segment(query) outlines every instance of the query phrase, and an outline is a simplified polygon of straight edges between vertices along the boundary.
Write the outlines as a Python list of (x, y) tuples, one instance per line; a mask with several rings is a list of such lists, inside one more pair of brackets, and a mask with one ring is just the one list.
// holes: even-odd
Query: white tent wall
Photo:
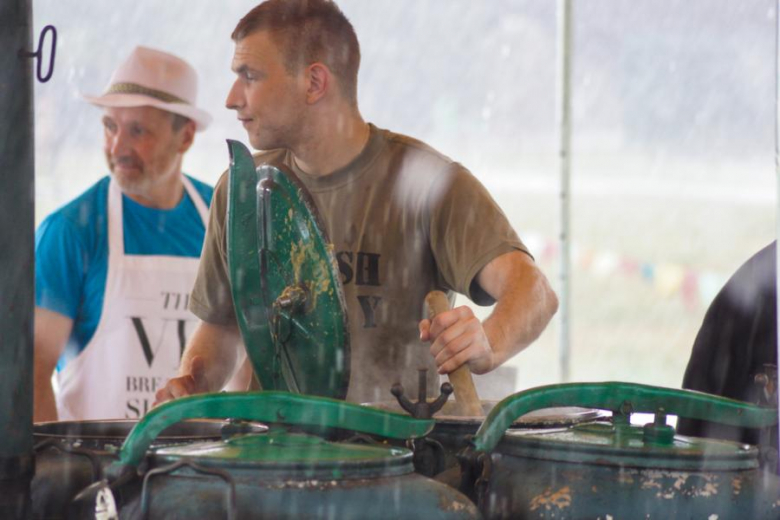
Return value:
[[(573, 20), (571, 192), (571, 380), (623, 380), (678, 387), (693, 341), (708, 302), (737, 266), (774, 238), (773, 139), (775, 84), (775, 0), (591, 0), (575, 4)], [(560, 217), (556, 90), (556, 3), (548, 0), (341, 0), (339, 4), (356, 27), (363, 51), (359, 100), (366, 118), (380, 126), (418, 137), (468, 166), (492, 192), (553, 283), (558, 279)], [(187, 172), (214, 183), (228, 162), (225, 137), (246, 141), (244, 131), (223, 103), (231, 82), (232, 28), (255, 1), (50, 0), (35, 0), (35, 35), (48, 23), (59, 30), (56, 71), (50, 83), (36, 86), (37, 221), (105, 174), (99, 112), (79, 98), (79, 92), (101, 92), (115, 64), (138, 43), (168, 50), (190, 60), (201, 74), (201, 103), (216, 117), (212, 128), (199, 136), (184, 165)], [(538, 342), (493, 376), (477, 378), (485, 398), (558, 380), (558, 324), (551, 325)]]

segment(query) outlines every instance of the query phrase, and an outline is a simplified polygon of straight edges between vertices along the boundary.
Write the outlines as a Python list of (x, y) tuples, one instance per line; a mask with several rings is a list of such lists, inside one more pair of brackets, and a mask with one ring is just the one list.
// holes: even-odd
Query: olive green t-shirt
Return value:
[[(419, 141), (371, 126), (368, 143), (358, 157), (342, 169), (325, 176), (314, 177), (299, 170), (289, 150), (273, 150), (255, 155), (256, 164), (284, 165), (298, 176), (314, 199), (335, 252), (348, 310), (351, 356), (351, 374), (347, 401), (364, 402), (394, 399), (389, 391), (394, 382), (402, 382), (407, 396), (417, 397), (418, 368), (428, 368), (428, 394), (438, 394), (438, 376), (428, 345), (419, 341), (418, 323), (424, 316), (424, 297), (433, 289), (465, 294), (478, 304), (491, 305), (494, 300), (475, 283), (478, 272), (494, 258), (515, 250), (527, 251), (504, 215), (483, 186), (468, 170)], [(190, 310), (205, 322), (222, 325), (236, 324), (227, 266), (226, 241), (227, 176), (223, 174), (215, 189), (198, 276), (190, 300)]]

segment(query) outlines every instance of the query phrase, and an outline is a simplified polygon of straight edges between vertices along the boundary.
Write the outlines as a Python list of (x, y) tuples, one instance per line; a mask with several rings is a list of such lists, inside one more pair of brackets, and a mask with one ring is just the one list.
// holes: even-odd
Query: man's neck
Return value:
[(370, 133), (369, 125), (358, 114), (348, 118), (342, 117), (326, 118), (324, 124), (310, 127), (310, 135), (305, 139), (306, 143), (292, 151), (298, 167), (306, 173), (315, 177), (327, 176), (349, 164), (361, 153), (368, 141)]
[(129, 191), (123, 189), (124, 194), (137, 203), (150, 208), (167, 210), (175, 208), (181, 201), (184, 191), (184, 186), (182, 180), (182, 175), (179, 173), (164, 181), (156, 183), (148, 189), (142, 191)]
[(183, 194), (183, 184), (175, 193), (155, 194), (150, 194), (140, 195), (133, 193), (124, 192), (130, 199), (139, 204), (146, 207), (155, 209), (168, 210), (175, 208), (181, 201)]

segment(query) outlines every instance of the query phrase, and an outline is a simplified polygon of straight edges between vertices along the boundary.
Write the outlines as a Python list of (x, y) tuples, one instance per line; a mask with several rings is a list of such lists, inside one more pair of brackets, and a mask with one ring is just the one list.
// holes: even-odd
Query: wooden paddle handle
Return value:
[[(480, 401), (468, 365), (464, 364), (452, 372), (448, 374), (449, 380), (453, 387), (458, 410), (456, 415), (469, 416), (482, 416), (484, 415)], [(425, 303), (428, 317), (431, 321), (437, 315), (450, 309), (449, 301), (446, 295), (440, 291), (432, 291), (425, 297)]]

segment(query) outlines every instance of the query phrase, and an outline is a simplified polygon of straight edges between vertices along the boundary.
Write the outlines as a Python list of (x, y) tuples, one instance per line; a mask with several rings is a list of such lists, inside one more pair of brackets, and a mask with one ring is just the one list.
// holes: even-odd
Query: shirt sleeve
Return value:
[(441, 277), (440, 282), (446, 287), (468, 296), (478, 305), (491, 305), (496, 301), (477, 284), (476, 277), (481, 269), (497, 256), (514, 251), (522, 251), (530, 255), (526, 247), (519, 238), (504, 214), (485, 188), (469, 171), (459, 164), (453, 162), (431, 191), (431, 198), (428, 204), (430, 211), (430, 243)]
[(207, 228), (197, 276), (190, 298), (189, 310), (202, 320), (208, 323), (225, 326), (234, 325), (236, 321), (227, 266), (226, 240), (227, 181), (228, 177), (225, 173), (216, 186), (211, 203)]
[(38, 228), (35, 238), (35, 286), (36, 306), (56, 312), (72, 319), (76, 318), (82, 296), (88, 253), (76, 227), (67, 218), (55, 214), (46, 219)]

